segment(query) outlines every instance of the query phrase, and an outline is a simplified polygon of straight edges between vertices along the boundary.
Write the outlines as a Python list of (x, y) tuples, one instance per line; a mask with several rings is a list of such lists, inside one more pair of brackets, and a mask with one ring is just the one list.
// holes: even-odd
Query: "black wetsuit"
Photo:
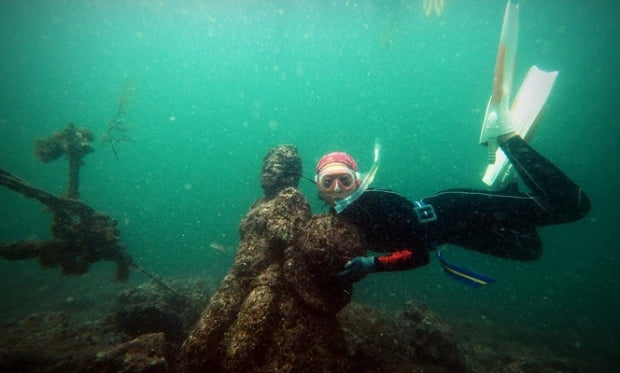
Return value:
[(468, 189), (449, 189), (426, 198), (419, 202), (433, 207), (436, 220), (422, 222), (413, 202), (400, 195), (388, 190), (369, 189), (341, 213), (341, 217), (359, 227), (363, 232), (368, 243), (374, 251), (393, 253), (377, 257), (375, 261), (378, 271), (408, 269), (427, 264), (429, 260), (428, 252), (440, 244), (452, 244), (495, 256), (519, 260), (534, 260), (541, 254), (541, 244), (536, 227), (575, 221), (585, 216), (590, 208), (590, 201), (581, 189), (548, 160), (538, 153), (519, 137), (513, 137), (501, 146), (521, 178), (532, 192), (528, 193), (501, 191), (491, 191)]

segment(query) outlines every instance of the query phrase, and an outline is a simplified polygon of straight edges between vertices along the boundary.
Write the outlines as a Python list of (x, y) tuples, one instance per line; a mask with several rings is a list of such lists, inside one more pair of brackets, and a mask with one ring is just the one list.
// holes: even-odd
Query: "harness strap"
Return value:
[[(448, 262), (441, 254), (440, 250), (434, 243), (428, 242), (431, 248), (435, 249), (441, 266), (448, 275), (466, 284), (474, 287), (478, 287), (493, 283), (497, 280), (494, 279), (464, 268), (460, 267)], [(417, 218), (420, 223), (425, 224), (438, 220), (437, 215), (432, 205), (421, 200), (419, 201), (413, 201), (414, 208)], [(427, 235), (428, 239), (428, 226), (425, 226)]]
[(425, 224), (437, 220), (437, 216), (434, 209), (432, 205), (426, 203), (422, 200), (418, 201), (413, 201), (414, 209), (419, 222)]

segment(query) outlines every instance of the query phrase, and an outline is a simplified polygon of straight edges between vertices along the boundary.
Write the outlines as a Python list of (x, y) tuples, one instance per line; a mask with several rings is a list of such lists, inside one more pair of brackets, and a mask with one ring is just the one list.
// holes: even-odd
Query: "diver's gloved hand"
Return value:
[(376, 271), (375, 258), (373, 257), (355, 257), (347, 262), (344, 267), (344, 270), (339, 273), (338, 277), (342, 280), (350, 282), (355, 282), (359, 281), (365, 277), (369, 274)]

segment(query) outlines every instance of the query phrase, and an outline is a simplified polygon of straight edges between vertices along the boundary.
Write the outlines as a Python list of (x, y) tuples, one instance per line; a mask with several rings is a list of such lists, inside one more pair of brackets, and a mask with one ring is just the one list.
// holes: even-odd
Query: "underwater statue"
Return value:
[(227, 372), (342, 372), (348, 371), (349, 359), (344, 335), (335, 314), (350, 302), (353, 285), (341, 281), (335, 276), (349, 259), (365, 252), (359, 231), (328, 214), (312, 216), (308, 201), (297, 188), (301, 173), (301, 161), (294, 146), (282, 145), (273, 149), (264, 157), (260, 183), (266, 195), (254, 203), (240, 225), (240, 242), (232, 267), (182, 347), (178, 362), (184, 372), (208, 371)]

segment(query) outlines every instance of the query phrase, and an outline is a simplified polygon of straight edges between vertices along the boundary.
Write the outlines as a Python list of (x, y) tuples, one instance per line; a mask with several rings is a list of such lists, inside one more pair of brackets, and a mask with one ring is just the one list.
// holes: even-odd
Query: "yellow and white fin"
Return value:
[[(510, 116), (515, 132), (528, 141), (532, 137), (537, 127), (537, 120), (545, 103), (549, 96), (558, 74), (558, 71), (546, 72), (541, 70), (536, 66), (532, 66), (529, 70), (513, 102), (510, 111)], [(501, 189), (503, 185), (511, 180), (512, 168), (507, 158), (501, 149), (496, 149), (495, 162), (487, 166), (486, 171), (482, 179), (486, 184), (496, 189)]]

